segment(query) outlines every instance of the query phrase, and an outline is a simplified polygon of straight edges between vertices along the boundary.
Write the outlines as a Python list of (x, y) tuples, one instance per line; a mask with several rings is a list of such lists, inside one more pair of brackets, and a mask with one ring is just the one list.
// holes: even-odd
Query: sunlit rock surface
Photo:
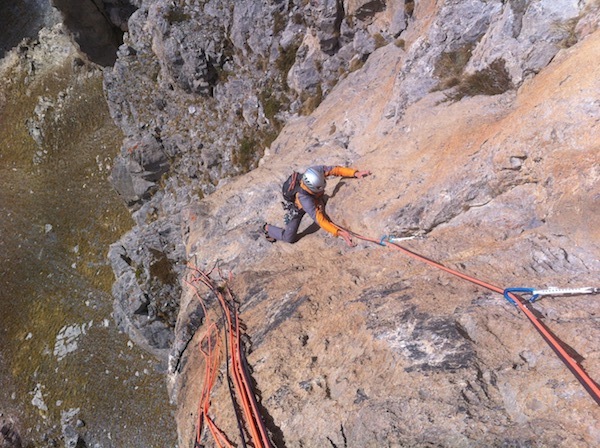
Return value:
[[(258, 228), (265, 222), (282, 223), (280, 188), (290, 172), (315, 164), (351, 165), (374, 173), (365, 179), (329, 182), (327, 211), (335, 222), (378, 241), (384, 235), (421, 237), (402, 243), (420, 254), (500, 287), (597, 286), (599, 268), (598, 174), (599, 49), (598, 2), (558, 1), (335, 1), (262, 3), (246, 1), (168, 2), (147, 0), (132, 16), (114, 67), (105, 71), (105, 88), (112, 116), (126, 135), (112, 178), (132, 211), (136, 226), (111, 248), (110, 256), (117, 278), (114, 291), (118, 322), (140, 344), (169, 361), (172, 395), (179, 408), (177, 420), (181, 446), (192, 446), (203, 370), (198, 345), (204, 329), (196, 300), (185, 282), (188, 264), (230, 272), (248, 334), (249, 359), (272, 440), (277, 447), (365, 446), (597, 446), (599, 408), (524, 317), (501, 296), (369, 242), (352, 249), (321, 231), (307, 235), (294, 245), (267, 243)], [(545, 324), (563, 340), (594, 379), (600, 376), (598, 296), (545, 297), (534, 305)], [(220, 426), (229, 434), (237, 433), (224, 381), (211, 401)]]
[[(394, 79), (406, 53), (391, 45), (372, 54), (364, 68), (340, 84), (312, 115), (291, 121), (264, 157), (260, 167), (188, 208), (187, 254), (191, 262), (209, 269), (216, 263), (232, 274), (249, 340), (249, 360), (276, 446), (522, 446), (595, 446), (600, 439), (597, 424), (600, 409), (522, 314), (503, 297), (377, 245), (362, 243), (353, 250), (321, 231), (307, 236), (294, 245), (269, 244), (257, 230), (262, 221), (281, 223), (280, 186), (290, 170), (316, 163), (352, 165), (375, 173), (362, 180), (346, 180), (329, 185), (328, 213), (337, 222), (367, 236), (426, 234), (424, 238), (403, 243), (418, 253), (498, 286), (597, 286), (600, 263), (598, 208), (598, 70), (585, 62), (600, 55), (600, 35), (596, 32), (571, 48), (561, 51), (547, 67), (517, 90), (447, 102), (443, 93), (430, 93), (407, 108), (400, 119), (384, 117), (389, 102), (394, 100)], [(544, 323), (572, 348), (591, 377), (600, 376), (599, 323), (600, 302), (596, 296), (544, 298), (534, 305)], [(179, 407), (180, 443), (192, 440), (202, 367), (198, 347), (202, 326), (183, 353), (183, 368), (172, 377)], [(236, 433), (226, 385), (221, 384), (214, 399), (222, 427)], [(190, 290), (184, 290), (181, 309), (194, 309)]]

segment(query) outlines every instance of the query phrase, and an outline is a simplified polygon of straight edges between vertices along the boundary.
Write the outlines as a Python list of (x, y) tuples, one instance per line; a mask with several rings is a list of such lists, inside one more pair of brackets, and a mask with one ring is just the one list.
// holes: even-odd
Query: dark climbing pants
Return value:
[(296, 212), (290, 219), (284, 228), (282, 228), (271, 225), (268, 226), (268, 233), (272, 238), (290, 243), (296, 242), (299, 227), (302, 219), (305, 214), (304, 210), (297, 210)]

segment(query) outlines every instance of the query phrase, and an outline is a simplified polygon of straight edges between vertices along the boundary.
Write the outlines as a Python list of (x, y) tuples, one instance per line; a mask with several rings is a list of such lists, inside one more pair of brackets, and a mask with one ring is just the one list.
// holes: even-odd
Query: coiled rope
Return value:
[[(211, 434), (216, 446), (220, 448), (231, 448), (235, 446), (223, 431), (215, 423), (209, 415), (211, 393), (214, 388), (221, 360), (222, 353), (219, 323), (223, 327), (225, 342), (225, 353), (227, 360), (228, 381), (242, 446), (246, 447), (246, 437), (243, 429), (247, 430), (250, 444), (256, 448), (272, 448), (271, 443), (259, 410), (256, 398), (252, 389), (251, 380), (243, 347), (238, 308), (227, 282), (217, 285), (210, 276), (210, 272), (207, 273), (191, 266), (193, 273), (190, 280), (184, 280), (192, 288), (204, 311), (206, 332), (200, 342), (200, 350), (204, 360), (205, 368), (203, 384), (199, 400), (195, 447), (202, 447), (202, 437), (205, 424)], [(203, 284), (216, 296), (222, 315), (220, 323), (210, 318), (207, 306), (198, 289)], [(238, 403), (241, 411), (240, 413), (237, 408)]]
[(599, 406), (600, 404), (600, 389), (597, 383), (588, 375), (580, 364), (572, 357), (567, 352), (562, 346), (560, 342), (557, 338), (535, 315), (531, 307), (530, 302), (526, 301), (513, 292), (514, 288), (504, 289), (457, 271), (409, 250), (395, 243), (391, 242), (387, 236), (380, 239), (375, 239), (364, 236), (346, 229), (355, 238), (391, 248), (422, 262), (494, 292), (504, 295), (521, 310), (546, 342), (582, 385)]

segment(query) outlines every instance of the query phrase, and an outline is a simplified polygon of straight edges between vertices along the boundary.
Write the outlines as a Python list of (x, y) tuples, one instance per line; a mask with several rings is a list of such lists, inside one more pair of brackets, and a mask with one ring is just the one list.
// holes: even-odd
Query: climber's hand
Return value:
[(355, 247), (356, 245), (353, 241), (351, 236), (349, 232), (345, 230), (339, 230), (338, 232), (338, 236), (342, 237), (346, 243), (349, 247)]
[(367, 176), (372, 174), (370, 171), (366, 170), (364, 171), (357, 171), (354, 176), (355, 178), (359, 178), (360, 179)]

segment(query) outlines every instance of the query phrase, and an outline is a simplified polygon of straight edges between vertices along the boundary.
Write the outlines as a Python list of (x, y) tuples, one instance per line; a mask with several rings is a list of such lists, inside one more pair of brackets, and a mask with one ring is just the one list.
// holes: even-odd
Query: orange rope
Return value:
[[(204, 360), (205, 368), (203, 385), (198, 407), (198, 416), (196, 428), (196, 442), (200, 443), (205, 421), (208, 429), (211, 433), (216, 444), (220, 448), (232, 448), (233, 446), (228, 440), (224, 433), (219, 429), (209, 415), (210, 402), (211, 392), (215, 384), (220, 362), (221, 345), (218, 333), (219, 331), (217, 325), (212, 321), (207, 320), (205, 333), (200, 342), (199, 348)], [(203, 309), (205, 317), (209, 318), (204, 302), (196, 289), (195, 290), (195, 296), (199, 301)], [(190, 286), (195, 287), (193, 283), (185, 280)]]
[[(544, 325), (528, 307), (522, 298), (512, 293), (508, 293), (510, 297), (525, 315), (548, 344), (579, 381), (594, 400), (600, 405), (600, 389), (595, 381), (591, 379), (582, 367), (564, 349), (561, 344), (548, 328), (547, 329)], [(349, 231), (355, 237), (363, 240), (390, 247), (403, 253), (413, 258), (426, 263), (434, 267), (473, 283), (500, 294), (504, 294), (504, 289), (498, 287), (445, 266), (391, 242), (383, 240), (377, 240), (363, 236), (353, 232)]]
[[(197, 284), (201, 283), (208, 287), (215, 295), (223, 313), (224, 319), (224, 330), (227, 332), (230, 362), (230, 369), (239, 404), (243, 412), (244, 420), (252, 442), (255, 448), (271, 448), (270, 440), (260, 414), (256, 400), (251, 385), (251, 381), (245, 370), (241, 339), (240, 322), (233, 295), (229, 287), (219, 288), (210, 277), (210, 272), (206, 273), (196, 268), (192, 268), (196, 275), (191, 281), (186, 281), (195, 291), (195, 297), (199, 300), (207, 320), (205, 324), (207, 328), (206, 333), (200, 344), (200, 350), (204, 358), (205, 366), (204, 380), (198, 407), (198, 417), (196, 429), (196, 441), (199, 446), (205, 422), (217, 446), (226, 448), (233, 447), (226, 435), (217, 426), (209, 416), (210, 395), (215, 383), (220, 361), (221, 346), (218, 335), (219, 331), (216, 322), (208, 321), (209, 317), (206, 306), (197, 290)], [(203, 349), (203, 343), (207, 348)]]
[[(263, 422), (259, 415), (261, 415), (254, 395), (251, 389), (250, 379), (248, 376), (243, 359), (243, 355), (240, 344), (238, 342), (238, 353), (237, 358), (240, 375), (243, 380), (242, 383), (251, 408), (250, 416), (254, 419), (254, 425), (260, 433), (260, 437), (257, 436), (255, 440), (258, 442), (259, 440), (263, 443), (256, 447), (270, 447), (270, 442)], [(236, 314), (236, 332), (237, 336), (236, 340), (240, 342), (240, 336), (239, 321), (237, 318), (237, 311)]]

